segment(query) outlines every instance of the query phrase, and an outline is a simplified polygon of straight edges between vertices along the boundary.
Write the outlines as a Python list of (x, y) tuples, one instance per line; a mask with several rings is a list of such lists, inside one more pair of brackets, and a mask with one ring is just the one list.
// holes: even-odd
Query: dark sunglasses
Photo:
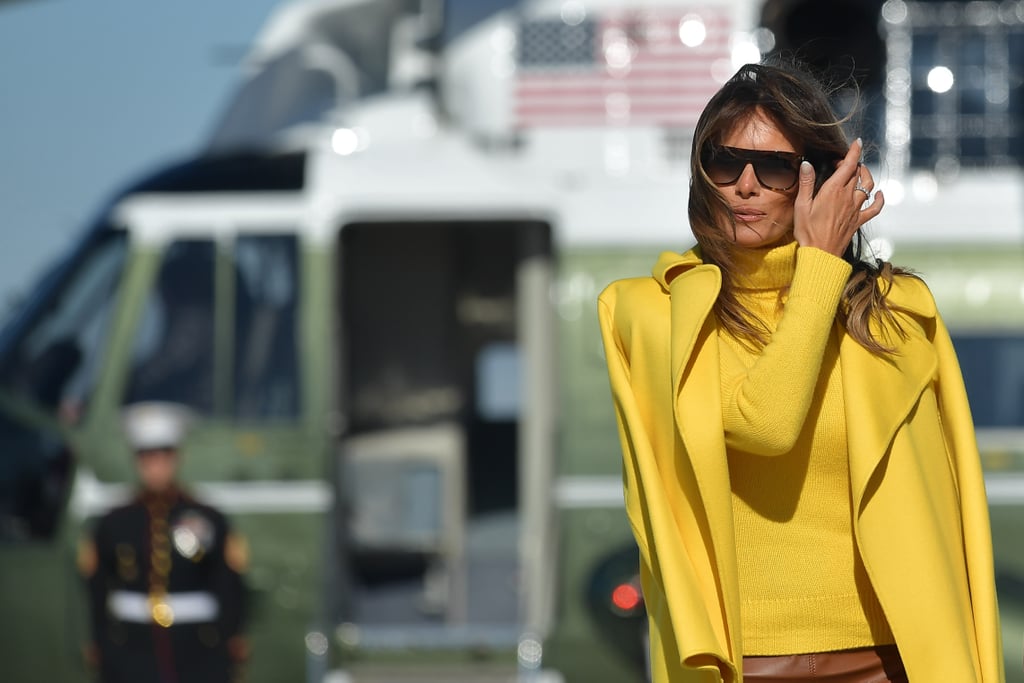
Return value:
[(799, 168), (804, 157), (792, 152), (752, 150), (725, 146), (709, 146), (701, 156), (701, 164), (708, 177), (717, 185), (729, 185), (737, 182), (747, 165), (752, 165), (756, 178), (762, 187), (776, 191), (785, 191), (791, 189), (797, 182), (799, 175)]

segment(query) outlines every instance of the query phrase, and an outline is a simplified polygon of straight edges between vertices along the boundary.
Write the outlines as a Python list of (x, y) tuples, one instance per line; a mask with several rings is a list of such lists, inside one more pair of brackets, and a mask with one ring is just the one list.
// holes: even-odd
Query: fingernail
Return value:
[(858, 145), (863, 146), (863, 142), (861, 137), (857, 137), (855, 141)]
[(809, 161), (803, 160), (800, 165), (800, 173), (804, 175), (809, 175), (812, 170), (812, 166)]

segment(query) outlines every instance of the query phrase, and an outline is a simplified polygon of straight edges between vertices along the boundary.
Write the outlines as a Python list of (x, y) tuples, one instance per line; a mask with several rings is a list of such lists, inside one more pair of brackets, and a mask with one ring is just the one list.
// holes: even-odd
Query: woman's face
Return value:
[[(798, 188), (798, 182), (786, 190), (769, 189), (759, 182), (752, 164), (748, 163), (734, 183), (716, 185), (732, 208), (734, 231), (733, 241), (736, 245), (747, 248), (759, 248), (777, 245), (791, 240), (794, 221), (794, 203)], [(757, 108), (753, 113), (724, 136), (718, 143), (723, 146), (753, 151), (803, 153), (802, 147), (780, 130), (773, 121)], [(726, 226), (729, 235), (733, 237), (733, 226)]]

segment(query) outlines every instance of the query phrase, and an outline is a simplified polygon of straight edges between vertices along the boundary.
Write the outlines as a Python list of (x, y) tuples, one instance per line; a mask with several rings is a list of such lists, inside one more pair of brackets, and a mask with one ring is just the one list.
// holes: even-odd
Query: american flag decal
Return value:
[(693, 128), (703, 107), (721, 84), (713, 75), (730, 73), (729, 42), (733, 19), (726, 8), (696, 6), (691, 9), (677, 7), (657, 11), (629, 12), (583, 18), (574, 24), (556, 18), (528, 21), (521, 25), (517, 42), (518, 62), (514, 95), (515, 121), (517, 128), (575, 125), (616, 126), (652, 125), (679, 128)]

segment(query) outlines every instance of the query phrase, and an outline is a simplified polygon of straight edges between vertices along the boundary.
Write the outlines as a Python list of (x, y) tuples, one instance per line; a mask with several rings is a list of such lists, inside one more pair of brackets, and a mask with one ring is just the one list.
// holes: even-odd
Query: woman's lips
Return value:
[(761, 220), (766, 216), (765, 212), (750, 208), (744, 207), (740, 207), (733, 210), (734, 215), (737, 221), (742, 222), (755, 222)]

